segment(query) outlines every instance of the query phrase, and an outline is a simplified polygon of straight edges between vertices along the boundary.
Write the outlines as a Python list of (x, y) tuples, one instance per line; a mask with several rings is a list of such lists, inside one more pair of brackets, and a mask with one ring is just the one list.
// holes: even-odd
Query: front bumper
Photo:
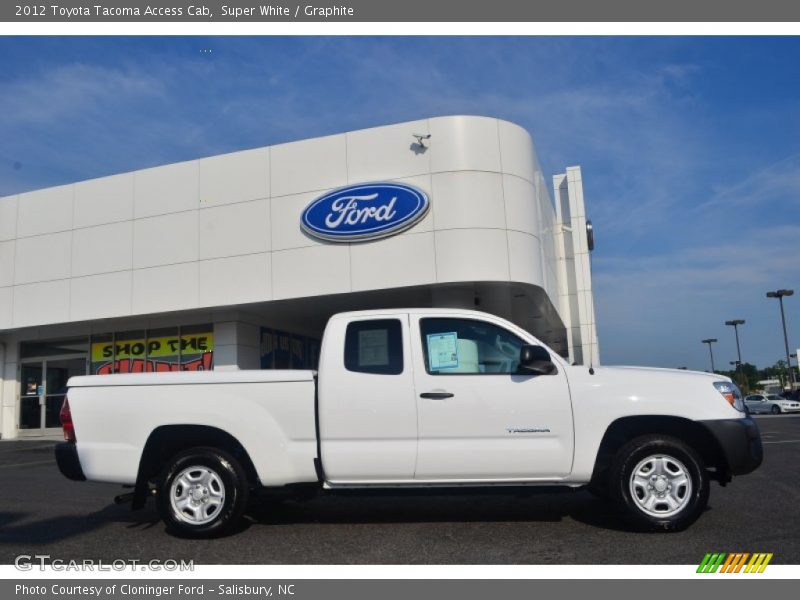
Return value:
[(62, 474), (69, 479), (77, 481), (85, 481), (86, 479), (81, 467), (76, 444), (66, 442), (55, 445), (55, 454), (58, 467)]
[(728, 471), (730, 475), (742, 475), (754, 471), (763, 462), (763, 449), (759, 429), (754, 420), (749, 417), (735, 419), (725, 419), (700, 421), (701, 425), (705, 426), (717, 441), (727, 462)]

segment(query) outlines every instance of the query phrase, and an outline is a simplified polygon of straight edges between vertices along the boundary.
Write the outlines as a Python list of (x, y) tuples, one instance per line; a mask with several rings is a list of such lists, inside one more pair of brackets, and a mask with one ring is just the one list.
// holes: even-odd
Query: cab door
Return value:
[(324, 335), (319, 374), (318, 401), (319, 429), (322, 465), (328, 482), (333, 484), (398, 482), (413, 481), (417, 447), (417, 413), (410, 355), (408, 314), (371, 315), (363, 318), (333, 318)]
[(518, 369), (520, 347), (528, 342), (504, 326), (502, 321), (481, 320), (476, 318), (441, 318), (437, 316), (412, 316), (412, 332), (414, 353), (414, 381), (419, 418), (416, 480), (470, 480), (522, 481), (559, 478), (568, 475), (571, 469), (574, 439), (570, 395), (563, 367), (551, 375), (522, 374)]

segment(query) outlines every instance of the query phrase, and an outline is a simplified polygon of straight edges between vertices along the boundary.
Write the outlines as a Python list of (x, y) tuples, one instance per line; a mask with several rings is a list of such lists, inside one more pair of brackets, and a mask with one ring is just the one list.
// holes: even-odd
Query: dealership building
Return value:
[(264, 147), (121, 174), (0, 198), (0, 433), (3, 439), (56, 434), (67, 380), (72, 375), (174, 370), (315, 368), (324, 324), (333, 313), (350, 310), (405, 307), (450, 307), (475, 309), (499, 315), (526, 329), (574, 363), (598, 362), (590, 267), (591, 227), (585, 215), (580, 167), (570, 167), (546, 182), (530, 134), (514, 123), (487, 117), (445, 116)]

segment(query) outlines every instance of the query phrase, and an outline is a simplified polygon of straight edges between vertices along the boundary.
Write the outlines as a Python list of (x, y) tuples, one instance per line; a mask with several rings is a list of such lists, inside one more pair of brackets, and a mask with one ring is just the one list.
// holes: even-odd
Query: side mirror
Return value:
[(547, 375), (554, 374), (557, 370), (556, 366), (552, 361), (549, 352), (541, 346), (535, 345), (523, 345), (520, 350), (519, 371), (522, 373), (527, 373), (539, 375)]

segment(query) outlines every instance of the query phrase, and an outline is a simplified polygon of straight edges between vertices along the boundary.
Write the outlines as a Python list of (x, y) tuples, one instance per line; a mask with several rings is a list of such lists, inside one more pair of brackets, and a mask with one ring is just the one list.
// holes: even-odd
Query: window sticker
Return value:
[(359, 358), (358, 362), (361, 367), (370, 366), (385, 366), (389, 364), (388, 347), (388, 329), (372, 329), (358, 331), (358, 338)]
[(444, 369), (459, 367), (457, 336), (457, 332), (447, 332), (427, 335), (427, 341), (429, 365), (431, 371), (438, 371)]

